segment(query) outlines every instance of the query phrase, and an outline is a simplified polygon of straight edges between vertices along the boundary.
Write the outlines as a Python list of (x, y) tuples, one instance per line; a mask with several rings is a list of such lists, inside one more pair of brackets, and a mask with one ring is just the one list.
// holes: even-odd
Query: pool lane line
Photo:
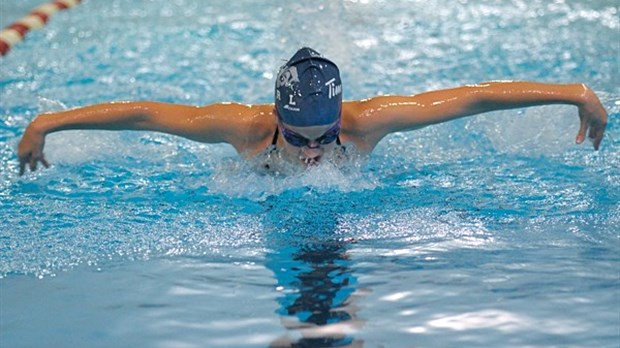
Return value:
[(82, 0), (59, 0), (44, 4), (34, 9), (27, 15), (3, 29), (0, 33), (0, 56), (4, 56), (10, 51), (11, 47), (23, 40), (29, 31), (39, 29), (46, 25), (50, 17), (57, 11), (69, 9), (79, 4)]

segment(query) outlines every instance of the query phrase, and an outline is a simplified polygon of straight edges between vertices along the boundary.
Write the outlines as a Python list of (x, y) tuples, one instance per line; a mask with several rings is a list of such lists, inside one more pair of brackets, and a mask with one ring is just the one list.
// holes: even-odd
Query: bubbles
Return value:
[(479, 132), (489, 140), (495, 150), (501, 153), (507, 153), (520, 154), (528, 156), (540, 156), (561, 154), (575, 147), (574, 138), (578, 129), (578, 120), (576, 107), (546, 106), (542, 107), (525, 109), (517, 112), (499, 112), (472, 119), (466, 126), (466, 130), (474, 133)]
[(52, 100), (47, 98), (42, 97), (38, 97), (38, 105), (39, 113), (53, 112), (62, 111), (67, 109), (67, 106), (60, 101), (56, 100)]
[(345, 220), (341, 226), (342, 230), (349, 232), (358, 241), (371, 240), (373, 245), (386, 245), (386, 249), (372, 248), (377, 252), (391, 255), (402, 254), (402, 250), (410, 255), (427, 254), (431, 252), (446, 251), (453, 249), (473, 248), (478, 249), (496, 246), (495, 238), (482, 221), (465, 213), (443, 211), (430, 208), (412, 209), (367, 216), (360, 219)]
[[(7, 223), (14, 226), (11, 230), (2, 232), (1, 237), (4, 243), (0, 274), (23, 273), (47, 276), (76, 267), (81, 264), (102, 265), (111, 260), (119, 259), (130, 260), (144, 260), (152, 257), (173, 256), (198, 256), (207, 253), (212, 257), (241, 257), (246, 260), (255, 256), (261, 248), (261, 223), (255, 217), (236, 214), (234, 219), (227, 219), (217, 213), (208, 213), (209, 205), (197, 204), (180, 209), (169, 202), (162, 201), (154, 205), (144, 205), (143, 199), (119, 201), (109, 201), (105, 199), (97, 199), (98, 194), (93, 192), (88, 200), (77, 202), (70, 200), (57, 200), (53, 205), (37, 202), (26, 196), (21, 199), (23, 205), (19, 214), (8, 218)], [(50, 216), (39, 214), (37, 210), (55, 212)]]
[(342, 192), (351, 192), (365, 190), (370, 190), (377, 186), (377, 182), (372, 175), (364, 171), (361, 158), (343, 163), (335, 163), (329, 160), (321, 161), (318, 165), (305, 168), (295, 163), (288, 163), (281, 159), (277, 163), (278, 167), (269, 171), (259, 170), (264, 164), (264, 158), (260, 157), (250, 161), (242, 161), (238, 159), (225, 160), (215, 166), (213, 174), (208, 183), (210, 192), (223, 194), (230, 197), (241, 197), (253, 200), (263, 201), (272, 196), (276, 196), (288, 190), (293, 190), (301, 188), (308, 188), (314, 191), (321, 192), (337, 191)]

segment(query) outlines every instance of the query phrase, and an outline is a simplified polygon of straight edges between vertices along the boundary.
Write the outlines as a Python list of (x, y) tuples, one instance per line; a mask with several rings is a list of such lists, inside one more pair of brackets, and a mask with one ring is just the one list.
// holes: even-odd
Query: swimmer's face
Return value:
[(290, 157), (306, 165), (313, 165), (318, 164), (321, 159), (324, 155), (333, 151), (336, 145), (336, 140), (340, 131), (340, 121), (338, 120), (332, 124), (317, 126), (296, 127), (279, 122), (280, 131), (284, 140), (284, 149)]

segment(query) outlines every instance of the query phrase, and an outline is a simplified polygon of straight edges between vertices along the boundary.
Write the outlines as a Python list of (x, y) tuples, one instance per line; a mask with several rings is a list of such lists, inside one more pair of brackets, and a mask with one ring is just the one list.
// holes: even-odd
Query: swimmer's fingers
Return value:
[(39, 161), (45, 168), (49, 168), (49, 162), (47, 161), (42, 153), (35, 154), (31, 153), (28, 153), (19, 157), (19, 175), (21, 176), (25, 173), (26, 165), (28, 165), (30, 171), (36, 171), (37, 167)]
[(29, 163), (29, 167), (31, 172), (34, 172), (36, 170), (37, 166), (37, 161), (34, 156), (31, 156)]
[(576, 143), (580, 144), (586, 139), (586, 133), (591, 140), (592, 140), (594, 149), (598, 150), (604, 134), (607, 123), (607, 113), (596, 95), (589, 88), (585, 103), (579, 107), (580, 128), (576, 138)]
[(592, 141), (594, 149), (598, 151), (601, 141), (602, 141), (607, 123), (607, 114), (601, 105), (599, 112), (593, 115), (588, 120), (588, 138)]
[(33, 155), (30, 158), (29, 164), (30, 170), (34, 172), (36, 170), (38, 162), (41, 162), (44, 166), (45, 168), (49, 168), (49, 164), (42, 153), (37, 153), (39, 154)]
[(578, 132), (575, 140), (577, 144), (582, 144), (585, 139), (588, 127), (587, 121), (585, 117), (585, 115), (584, 117), (580, 111), (579, 117), (580, 115), (580, 128)]
[(21, 176), (24, 174), (25, 170), (26, 163), (29, 161), (27, 158), (24, 158), (20, 156), (19, 161), (19, 175)]
[(19, 175), (22, 176), (25, 172), (26, 167), (27, 163), (32, 169), (32, 166), (31, 162), (33, 157), (31, 151), (25, 151), (20, 147), (20, 148), (18, 152), (19, 162)]
[(44, 139), (40, 137), (33, 137), (31, 133), (28, 130), (20, 142), (18, 147), (19, 171), (20, 176), (25, 173), (26, 166), (27, 164), (31, 171), (35, 171), (37, 167), (38, 162), (40, 162), (47, 168), (50, 166), (43, 153)]
[(594, 149), (598, 151), (601, 142), (604, 135), (605, 127), (605, 125), (594, 125), (596, 126), (591, 126), (589, 132), (588, 137), (592, 140)]

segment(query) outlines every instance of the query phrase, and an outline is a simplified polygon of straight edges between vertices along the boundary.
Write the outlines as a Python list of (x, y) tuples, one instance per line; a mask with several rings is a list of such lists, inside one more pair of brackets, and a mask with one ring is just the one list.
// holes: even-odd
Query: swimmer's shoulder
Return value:
[(271, 143), (277, 124), (273, 104), (246, 104), (230, 102), (215, 104), (206, 107), (214, 108), (224, 114), (226, 119), (227, 125), (232, 134), (229, 139), (229, 143), (234, 146), (237, 151), (245, 157), (251, 157), (265, 150)]
[(371, 99), (344, 101), (342, 107), (341, 123), (342, 127), (340, 137), (343, 144), (350, 143), (354, 145), (360, 152), (365, 153), (371, 152), (381, 138), (374, 135), (374, 130), (376, 125), (375, 116), (377, 110), (373, 108), (373, 103)]

